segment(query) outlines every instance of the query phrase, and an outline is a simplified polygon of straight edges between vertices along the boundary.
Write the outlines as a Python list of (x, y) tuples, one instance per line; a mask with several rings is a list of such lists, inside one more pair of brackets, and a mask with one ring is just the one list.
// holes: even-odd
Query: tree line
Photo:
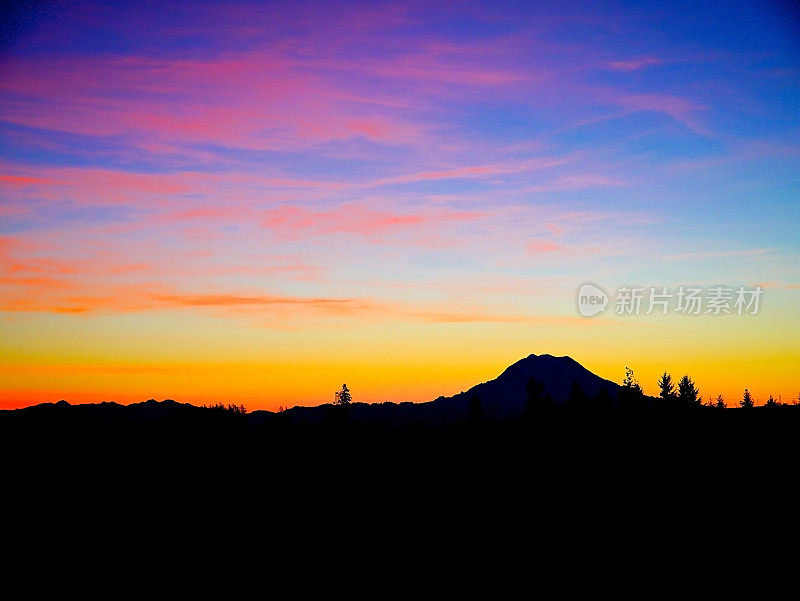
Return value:
[[(659, 390), (659, 397), (666, 403), (687, 407), (698, 407), (704, 404), (698, 388), (690, 376), (686, 373), (676, 384), (669, 373), (664, 371), (657, 383)], [(755, 406), (750, 390), (746, 388), (739, 403), (740, 408), (749, 409)], [(626, 368), (626, 375), (622, 385), (636, 389), (641, 393), (641, 388), (636, 381), (630, 368)], [(722, 393), (715, 398), (704, 405), (719, 409), (724, 409), (728, 407)], [(770, 395), (765, 405), (769, 407), (775, 407), (785, 404)], [(797, 399), (792, 403), (796, 405), (800, 404), (800, 393)]]

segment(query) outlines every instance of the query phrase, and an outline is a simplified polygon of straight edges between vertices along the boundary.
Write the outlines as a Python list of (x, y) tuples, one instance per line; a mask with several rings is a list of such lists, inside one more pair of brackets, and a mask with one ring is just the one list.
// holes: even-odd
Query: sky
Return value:
[[(570, 356), (602, 377), (621, 383), (627, 365), (650, 395), (661, 372), (693, 377), (705, 401), (720, 395), (735, 406), (747, 387), (760, 404), (771, 395), (789, 402), (800, 395), (800, 14), (791, 2), (90, 2), (13, 3), (0, 12), (0, 409), (57, 401), (130, 403), (152, 398), (194, 403), (242, 403), (250, 410), (326, 403), (345, 381), (357, 402), (424, 401), (464, 391), (531, 353)], [(622, 287), (644, 289), (659, 289), (699, 288), (707, 301), (712, 288), (762, 290), (757, 311), (680, 313), (675, 295), (667, 312), (618, 313)], [(587, 319), (577, 307), (577, 289), (590, 281), (610, 296), (607, 311)]]

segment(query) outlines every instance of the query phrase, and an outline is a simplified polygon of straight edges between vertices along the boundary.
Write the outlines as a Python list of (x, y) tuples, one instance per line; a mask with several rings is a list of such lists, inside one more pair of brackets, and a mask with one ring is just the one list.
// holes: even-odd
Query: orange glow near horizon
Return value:
[[(796, 370), (798, 349), (768, 341), (771, 350), (753, 354), (725, 340), (726, 318), (707, 318), (706, 336), (719, 339), (726, 347), (725, 353), (708, 354), (705, 347), (683, 350), (683, 342), (697, 326), (680, 317), (625, 322), (623, 318), (570, 326), (564, 324), (377, 322), (370, 325), (351, 317), (349, 329), (341, 323), (325, 332), (276, 331), (266, 328), (248, 328), (248, 316), (233, 330), (228, 318), (202, 318), (191, 336), (169, 334), (149, 349), (147, 333), (138, 342), (125, 328), (118, 334), (107, 333), (106, 356), (95, 355), (90, 348), (62, 347), (45, 337), (39, 350), (29, 346), (16, 357), (6, 354), (0, 372), (4, 385), (0, 401), (2, 409), (65, 399), (72, 403), (111, 401), (127, 404), (153, 398), (200, 404), (219, 402), (243, 403), (251, 410), (328, 403), (343, 381), (352, 389), (356, 402), (426, 402), (440, 395), (449, 396), (497, 376), (510, 364), (532, 352), (538, 354), (568, 355), (601, 377), (620, 383), (626, 366), (632, 367), (646, 394), (657, 395), (656, 380), (665, 369), (677, 379), (686, 372), (696, 381), (705, 402), (722, 394), (730, 406), (736, 406), (746, 387), (761, 404), (770, 396), (792, 403), (800, 392)], [(643, 334), (658, 341), (660, 331), (671, 331), (673, 338), (648, 346), (649, 352), (632, 353)], [(51, 334), (55, 322), (69, 323), (74, 317), (48, 318)], [(297, 342), (290, 352), (281, 353), (282, 344), (293, 339)], [(76, 346), (81, 340), (66, 334), (62, 339)]]

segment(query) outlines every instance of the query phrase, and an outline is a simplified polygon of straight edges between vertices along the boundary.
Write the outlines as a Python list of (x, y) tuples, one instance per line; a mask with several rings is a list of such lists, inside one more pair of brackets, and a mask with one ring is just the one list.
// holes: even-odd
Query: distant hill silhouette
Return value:
[[(468, 423), (477, 406), (485, 418), (495, 421), (518, 417), (526, 410), (526, 387), (532, 378), (539, 382), (556, 403), (565, 403), (575, 382), (593, 399), (603, 390), (612, 400), (617, 398), (619, 386), (592, 373), (571, 358), (532, 354), (510, 366), (495, 379), (477, 385), (456, 395), (421, 403), (353, 403), (347, 407), (347, 420), (355, 424), (383, 426), (397, 428), (410, 427), (440, 427)], [(72, 405), (64, 401), (42, 404), (18, 410), (0, 412), (0, 416), (11, 417), (16, 424), (49, 425), (67, 427), (71, 425), (103, 425), (172, 422), (205, 423), (219, 416), (218, 412), (170, 400), (159, 402), (151, 399), (145, 402), (123, 405), (111, 402)], [(341, 414), (341, 408), (328, 404), (320, 406), (296, 407), (282, 412), (254, 411), (242, 417), (253, 427), (268, 426), (277, 423), (296, 425), (327, 424)]]
[[(229, 411), (221, 404), (206, 408), (169, 400), (158, 402), (153, 399), (124, 406), (113, 402), (73, 405), (65, 401), (46, 403), (21, 409), (0, 411), (0, 429), (11, 434), (15, 428), (86, 429), (101, 429), (105, 426), (117, 426), (129, 429), (138, 425), (161, 426), (191, 432), (215, 427), (219, 424), (245, 426), (251, 430), (297, 428), (339, 428), (343, 423), (360, 428), (427, 429), (458, 427), (476, 422), (495, 423), (512, 421), (524, 417), (528, 403), (528, 386), (533, 381), (541, 387), (541, 394), (551, 398), (558, 414), (564, 416), (576, 415), (575, 408), (569, 408), (570, 397), (578, 389), (584, 402), (582, 412), (596, 404), (600, 413), (618, 407), (624, 416), (630, 412), (621, 401), (624, 387), (594, 374), (570, 357), (531, 354), (508, 367), (496, 378), (449, 397), (440, 397), (430, 402), (372, 403), (354, 402), (346, 406), (330, 404), (306, 407), (300, 406), (278, 412), (258, 410), (246, 414), (243, 407), (228, 406)], [(641, 396), (637, 402), (640, 410), (668, 408), (656, 398)], [(607, 404), (599, 407), (600, 399)]]
[(8, 410), (0, 413), (15, 414), (16, 418), (24, 422), (35, 421), (44, 424), (52, 422), (61, 423), (79, 420), (88, 422), (111, 423), (122, 420), (129, 422), (159, 422), (174, 418), (179, 419), (188, 415), (200, 415), (204, 408), (168, 399), (160, 402), (152, 399), (143, 402), (124, 405), (113, 402), (106, 402), (90, 404), (79, 404), (73, 405), (63, 400), (56, 403), (45, 403), (15, 410)]
[[(476, 398), (487, 419), (502, 420), (519, 416), (526, 410), (527, 400), (526, 388), (531, 379), (541, 383), (545, 393), (550, 395), (556, 404), (566, 402), (574, 383), (578, 383), (586, 395), (595, 398), (602, 390), (614, 401), (617, 397), (620, 386), (594, 374), (569, 357), (556, 357), (548, 354), (538, 355), (532, 354), (509, 366), (495, 379), (479, 384), (465, 391), (450, 397), (440, 397), (430, 402), (416, 403), (383, 403), (377, 404), (351, 403), (348, 418), (356, 423), (373, 423), (400, 427), (407, 426), (428, 426), (435, 427), (460, 424), (470, 420), (470, 408)], [(325, 405), (318, 407), (296, 407), (285, 411), (282, 419), (301, 424), (321, 423), (326, 417), (331, 405)], [(257, 411), (248, 416), (253, 423), (268, 423), (275, 414)]]

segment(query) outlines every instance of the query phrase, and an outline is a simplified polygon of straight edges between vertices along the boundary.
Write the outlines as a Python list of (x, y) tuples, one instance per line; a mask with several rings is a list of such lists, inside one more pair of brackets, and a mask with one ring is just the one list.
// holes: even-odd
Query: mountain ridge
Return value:
[(527, 405), (527, 386), (531, 379), (543, 385), (543, 392), (551, 397), (556, 404), (565, 403), (568, 399), (574, 382), (578, 384), (587, 395), (595, 398), (602, 390), (612, 398), (616, 398), (620, 386), (593, 373), (569, 356), (539, 355), (531, 354), (507, 367), (497, 378), (476, 385), (465, 391), (449, 397), (440, 397), (436, 401), (445, 400), (458, 403), (468, 403), (476, 396), (482, 407), (492, 417), (499, 419), (513, 417), (522, 413)]
[[(532, 379), (542, 384), (544, 393), (549, 395), (556, 404), (566, 403), (575, 382), (588, 396), (595, 397), (603, 391), (613, 399), (617, 397), (620, 386), (593, 373), (569, 356), (539, 355), (531, 354), (507, 366), (496, 378), (475, 385), (467, 390), (448, 397), (441, 396), (431, 401), (416, 403), (409, 402), (353, 403), (349, 406), (349, 419), (357, 423), (371, 423), (400, 426), (409, 425), (438, 426), (468, 421), (476, 398), (486, 416), (498, 420), (516, 417), (523, 413), (527, 405), (527, 386)], [(72, 405), (63, 400), (56, 403), (44, 403), (16, 410), (3, 410), (0, 414), (14, 411), (29, 414), (46, 414), (55, 419), (68, 413), (73, 417), (83, 416), (104, 421), (129, 418), (135, 421), (153, 421), (208, 410), (197, 406), (168, 399), (160, 402), (151, 399), (142, 402), (125, 405), (107, 401), (101, 403)], [(256, 410), (245, 415), (245, 420), (254, 425), (264, 425), (279, 419), (297, 424), (321, 423), (328, 419), (333, 408), (330, 403), (314, 406), (297, 406), (279, 413), (263, 410)]]

